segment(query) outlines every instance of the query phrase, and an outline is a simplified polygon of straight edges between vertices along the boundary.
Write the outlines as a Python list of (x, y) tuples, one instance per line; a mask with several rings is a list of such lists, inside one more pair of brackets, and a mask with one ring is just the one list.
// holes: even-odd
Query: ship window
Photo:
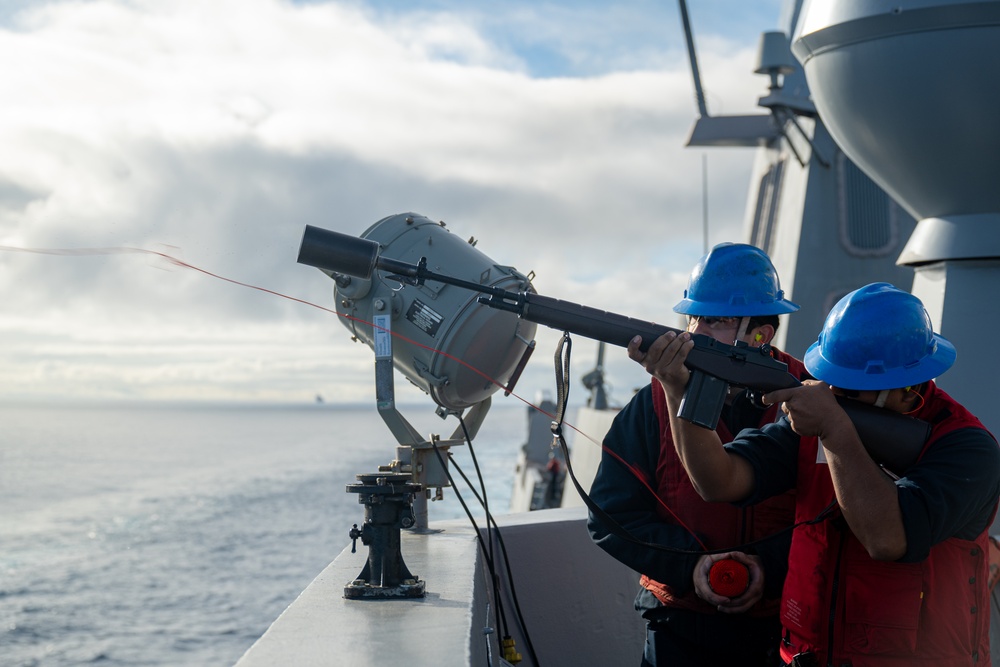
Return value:
[(899, 240), (899, 214), (898, 205), (873, 181), (841, 152), (838, 157), (839, 209), (839, 228), (841, 242), (849, 254), (858, 257), (873, 257), (884, 256), (893, 251)]
[(781, 160), (772, 165), (762, 177), (759, 182), (750, 243), (769, 254), (773, 253), (771, 246), (777, 220), (779, 196), (785, 161)]

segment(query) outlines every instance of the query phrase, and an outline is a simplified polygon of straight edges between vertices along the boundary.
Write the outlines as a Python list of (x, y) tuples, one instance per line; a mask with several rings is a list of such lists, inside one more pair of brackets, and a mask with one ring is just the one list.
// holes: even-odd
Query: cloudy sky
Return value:
[[(286, 0), (0, 0), (0, 269), (0, 400), (216, 400), (310, 402), (318, 392), (328, 401), (373, 402), (372, 353), (327, 312), (177, 266), (155, 255), (90, 249), (137, 248), (166, 253), (212, 273), (330, 307), (333, 283), (320, 272), (294, 262), (306, 223), (355, 235), (386, 215), (410, 210), (441, 221), (499, 263), (534, 272), (539, 293), (668, 324), (691, 267), (703, 251), (702, 164), (706, 159), (710, 243), (740, 239), (752, 151), (683, 148), (697, 112), (676, 1), (472, 0), (352, 0), (293, 2)], [(782, 0), (696, 0), (690, 8), (709, 109), (713, 114), (753, 112), (768, 82), (751, 73), (759, 32), (778, 28)], [(540, 329), (538, 349), (517, 391), (526, 398), (554, 386), (550, 360), (559, 334)], [(623, 400), (646, 379), (620, 348), (611, 348), (606, 362), (616, 399)], [(596, 344), (579, 338), (573, 350), (577, 377), (595, 364)], [(426, 399), (398, 379), (399, 401)]]

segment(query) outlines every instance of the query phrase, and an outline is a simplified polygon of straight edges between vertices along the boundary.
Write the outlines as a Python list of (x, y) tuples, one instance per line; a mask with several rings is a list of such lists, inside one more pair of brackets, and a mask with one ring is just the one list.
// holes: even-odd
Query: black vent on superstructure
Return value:
[(839, 190), (839, 225), (841, 242), (849, 254), (858, 257), (875, 257), (884, 256), (896, 249), (899, 239), (898, 205), (872, 180), (841, 152), (837, 161)]

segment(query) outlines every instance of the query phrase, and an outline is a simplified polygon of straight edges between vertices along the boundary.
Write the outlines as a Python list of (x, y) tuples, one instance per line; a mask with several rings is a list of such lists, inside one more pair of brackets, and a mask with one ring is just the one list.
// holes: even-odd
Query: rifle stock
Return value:
[(928, 422), (895, 412), (862, 403), (846, 398), (838, 397), (838, 402), (848, 415), (868, 453), (875, 462), (898, 477), (904, 476), (906, 472), (918, 459), (930, 435), (931, 426)]

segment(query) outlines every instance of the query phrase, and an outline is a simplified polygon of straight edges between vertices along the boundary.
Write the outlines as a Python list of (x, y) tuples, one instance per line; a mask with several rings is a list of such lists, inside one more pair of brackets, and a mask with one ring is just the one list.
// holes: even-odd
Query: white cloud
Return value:
[[(295, 5), (275, 0), (92, 0), (26, 7), (0, 35), (0, 61), (21, 64), (7, 69), (0, 103), (0, 245), (57, 248), (130, 246), (169, 251), (206, 270), (329, 306), (332, 284), (321, 274), (294, 262), (305, 223), (357, 234), (383, 216), (410, 209), (447, 222), (455, 234), (480, 238), (479, 248), (499, 262), (537, 273), (536, 288), (544, 294), (667, 323), (688, 271), (701, 252), (701, 154), (682, 147), (696, 112), (688, 67), (676, 40), (657, 53), (629, 54), (628, 43), (616, 43), (608, 62), (650, 62), (650, 68), (608, 69), (595, 76), (532, 78), (528, 55), (518, 52), (460, 12), (381, 13), (334, 3)], [(0, 381), (0, 396), (309, 399), (318, 391), (329, 398), (371, 400), (370, 357), (329, 314), (138, 255), (63, 256), (0, 252)], [(714, 113), (750, 111), (765, 82), (750, 74), (754, 37), (744, 43), (705, 38), (698, 46)], [(725, 150), (709, 156), (713, 242), (738, 238), (751, 154)], [(539, 332), (539, 350), (518, 390), (529, 397), (537, 385), (550, 385), (554, 332)], [(624, 386), (643, 378), (619, 351), (607, 363)], [(576, 359), (584, 371), (594, 364), (583, 343)], [(584, 58), (567, 39), (565, 60)], [(396, 384), (404, 397), (417, 395), (402, 378)], [(585, 57), (595, 63), (603, 52), (591, 49)], [(595, 32), (603, 17), (592, 8), (592, 19)]]

